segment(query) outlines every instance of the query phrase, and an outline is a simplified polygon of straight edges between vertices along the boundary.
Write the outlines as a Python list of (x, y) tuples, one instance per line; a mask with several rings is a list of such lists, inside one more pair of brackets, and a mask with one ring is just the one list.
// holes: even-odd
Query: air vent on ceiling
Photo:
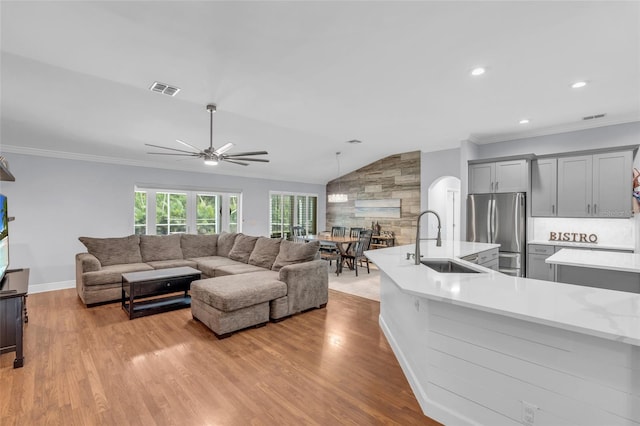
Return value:
[(150, 86), (149, 90), (171, 96), (175, 96), (181, 89), (176, 87), (171, 86), (164, 83), (161, 83), (156, 81)]
[(606, 114), (602, 113), (604, 114), (599, 114), (588, 116), (583, 117), (582, 119), (585, 120), (597, 119), (605, 117)]
[(348, 141), (345, 143), (354, 144), (361, 144), (362, 142), (362, 141), (355, 139), (353, 139)]

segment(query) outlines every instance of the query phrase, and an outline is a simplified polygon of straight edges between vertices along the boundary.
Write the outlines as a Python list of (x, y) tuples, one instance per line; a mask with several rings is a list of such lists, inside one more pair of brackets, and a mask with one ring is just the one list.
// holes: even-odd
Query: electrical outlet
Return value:
[(414, 304), (416, 311), (419, 312), (420, 304), (420, 303), (419, 299), (415, 299)]
[(535, 426), (535, 420), (536, 414), (538, 407), (526, 401), (522, 401), (522, 421), (523, 425), (528, 426)]

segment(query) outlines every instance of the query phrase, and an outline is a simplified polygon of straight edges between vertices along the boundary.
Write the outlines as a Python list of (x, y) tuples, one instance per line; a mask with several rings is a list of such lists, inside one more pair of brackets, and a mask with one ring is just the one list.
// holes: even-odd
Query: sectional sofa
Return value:
[[(211, 321), (219, 322), (219, 311), (234, 311), (258, 300), (263, 305), (267, 302), (267, 314), (272, 319), (281, 319), (296, 313), (326, 305), (328, 298), (328, 269), (325, 261), (318, 259), (319, 243), (296, 243), (284, 240), (250, 236), (239, 233), (222, 233), (218, 235), (202, 235), (178, 234), (165, 236), (135, 235), (119, 238), (101, 238), (79, 237), (88, 251), (76, 254), (76, 284), (78, 295), (85, 305), (89, 306), (121, 300), (121, 273), (185, 266), (189, 266), (201, 270), (202, 280), (192, 283), (192, 309), (195, 316), (219, 334), (233, 327), (224, 326), (215, 329)], [(236, 311), (233, 318), (235, 322), (243, 315)], [(256, 310), (252, 308), (249, 313), (255, 314)]]

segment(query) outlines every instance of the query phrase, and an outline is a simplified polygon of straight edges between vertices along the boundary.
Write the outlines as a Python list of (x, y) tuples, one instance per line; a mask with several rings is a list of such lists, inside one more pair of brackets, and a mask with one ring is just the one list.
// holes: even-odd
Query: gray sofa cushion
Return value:
[(248, 263), (252, 265), (270, 269), (275, 261), (280, 249), (281, 240), (264, 237), (260, 237), (256, 242), (255, 246), (249, 258)]
[(123, 273), (153, 270), (153, 268), (145, 263), (130, 263), (126, 264), (112, 265), (104, 267), (99, 271), (88, 272), (83, 274), (84, 285), (87, 287), (96, 286), (107, 284), (116, 283), (120, 285), (122, 281), (122, 275)]
[(139, 245), (140, 239), (138, 235), (131, 235), (127, 237), (117, 238), (103, 238), (79, 237), (79, 239), (85, 246), (90, 254), (94, 255), (100, 261), (101, 266), (105, 266), (134, 263), (138, 263), (142, 262), (142, 258)]
[(224, 265), (220, 266), (215, 269), (215, 277), (227, 276), (228, 275), (233, 275), (264, 271), (265, 269), (261, 267), (256, 266), (243, 263), (231, 265)]
[(205, 275), (209, 277), (214, 277), (216, 269), (222, 266), (229, 265), (244, 265), (243, 263), (235, 261), (226, 257), (218, 256), (213, 256), (209, 257), (192, 259), (197, 262), (197, 268)]
[(180, 234), (175, 234), (173, 235), (142, 235), (140, 238), (140, 251), (144, 262), (168, 260), (183, 259), (182, 251), (180, 246), (181, 236)]
[(181, 245), (182, 253), (185, 259), (190, 258), (194, 258), (217, 255), (217, 246), (218, 234), (207, 235), (182, 234), (180, 243)]
[(234, 244), (228, 255), (229, 258), (240, 262), (247, 263), (251, 254), (254, 249), (258, 237), (251, 236), (245, 235), (240, 233), (236, 236)]
[(314, 241), (307, 243), (303, 243), (291, 242), (286, 240), (282, 240), (279, 253), (271, 269), (278, 272), (282, 267), (293, 264), (311, 261), (313, 260), (318, 252), (320, 241)]
[(217, 247), (217, 256), (229, 257), (227, 256), (233, 247), (236, 238), (238, 234), (236, 233), (231, 233), (223, 232), (218, 236)]
[(228, 312), (279, 298), (287, 294), (286, 284), (278, 280), (272, 275), (267, 275), (260, 271), (249, 274), (234, 275), (195, 281), (191, 285), (191, 292), (192, 298), (199, 300), (223, 312)]
[(155, 269), (163, 269), (179, 267), (183, 267), (187, 266), (188, 267), (197, 268), (197, 262), (192, 260), (182, 259), (170, 259), (172, 260), (151, 261), (146, 263)]

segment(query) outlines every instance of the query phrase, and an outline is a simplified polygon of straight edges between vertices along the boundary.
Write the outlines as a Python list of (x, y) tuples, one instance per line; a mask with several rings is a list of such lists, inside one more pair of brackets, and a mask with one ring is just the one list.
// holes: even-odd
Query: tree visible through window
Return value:
[(180, 193), (166, 193), (158, 192), (156, 195), (156, 235), (166, 235), (176, 233), (187, 233), (187, 198), (186, 194)]
[(216, 233), (217, 227), (217, 220), (218, 214), (217, 203), (218, 197), (214, 195), (209, 195), (197, 194), (196, 198), (197, 206), (197, 216), (196, 218), (197, 234), (212, 234)]
[(134, 214), (134, 233), (137, 235), (145, 235), (147, 232), (147, 196), (146, 192), (140, 191), (135, 191)]

